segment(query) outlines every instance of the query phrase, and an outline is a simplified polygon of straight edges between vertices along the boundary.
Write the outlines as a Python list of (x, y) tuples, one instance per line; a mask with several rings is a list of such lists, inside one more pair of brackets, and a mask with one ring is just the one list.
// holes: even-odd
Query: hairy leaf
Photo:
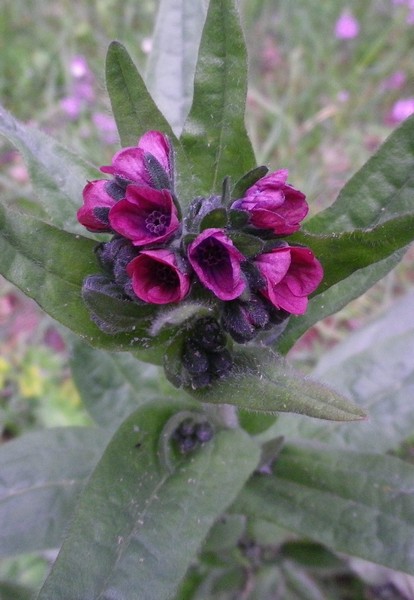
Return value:
[(73, 377), (85, 407), (98, 424), (107, 428), (116, 429), (126, 417), (161, 391), (160, 381), (162, 382), (164, 378), (160, 376), (156, 367), (142, 364), (128, 352), (113, 353), (93, 348), (79, 340), (72, 342), (71, 359), (70, 363)]
[(27, 434), (0, 446), (0, 556), (7, 556), (60, 546), (78, 496), (86, 481), (101, 455), (107, 442), (107, 434), (100, 429), (69, 427), (36, 432)]
[(347, 424), (324, 426), (297, 416), (283, 415), (266, 435), (276, 436), (284, 434), (288, 439), (298, 437), (316, 439), (344, 448), (365, 451), (385, 452), (397, 450), (403, 442), (411, 437), (414, 426), (414, 412), (412, 408), (412, 399), (414, 391), (414, 368), (412, 358), (412, 349), (414, 345), (414, 313), (412, 309), (414, 301), (414, 294), (410, 293), (396, 303), (383, 315), (362, 329), (353, 333), (323, 356), (314, 371), (313, 376), (351, 398), (368, 413), (369, 418), (355, 427)]
[(88, 180), (103, 178), (97, 169), (69, 151), (59, 143), (42, 132), (17, 121), (4, 109), (0, 107), (0, 134), (5, 136), (21, 152), (26, 163), (32, 180), (38, 203), (44, 213), (45, 220), (67, 231), (75, 233), (82, 233), (87, 236), (94, 237), (92, 233), (86, 231), (77, 221), (76, 212), (82, 203), (82, 191)]
[(324, 544), (333, 550), (360, 557), (396, 569), (414, 574), (414, 466), (393, 457), (339, 450), (331, 446), (302, 444), (285, 446), (275, 466), (273, 475), (257, 475), (252, 477), (232, 508), (236, 514), (245, 514), (254, 518), (258, 517), (292, 530), (301, 535)]
[(203, 402), (220, 404), (227, 403), (256, 412), (274, 413), (279, 412), (294, 412), (323, 419), (343, 421), (360, 419), (365, 416), (362, 410), (341, 395), (311, 379), (305, 377), (291, 367), (281, 358), (265, 347), (249, 347), (234, 354), (234, 365), (231, 373), (222, 380), (215, 382), (211, 387), (198, 390), (187, 389), (187, 392)]
[(283, 353), (287, 352), (297, 340), (303, 334), (313, 325), (324, 318), (336, 313), (353, 300), (357, 298), (369, 289), (395, 267), (404, 255), (407, 249), (403, 249), (395, 252), (387, 258), (356, 271), (347, 277), (322, 292), (317, 291), (315, 296), (310, 299), (306, 313), (301, 316), (290, 319), (283, 333), (277, 342), (277, 350)]
[(316, 215), (305, 223), (305, 230), (314, 233), (329, 233), (349, 231), (370, 227), (374, 227), (383, 222), (408, 212), (414, 212), (414, 174), (413, 170), (414, 156), (414, 117), (411, 117), (392, 133), (383, 145), (347, 183), (332, 206)]
[(239, 430), (229, 430), (217, 432), (214, 439), (189, 455), (176, 458), (171, 468), (162, 460), (163, 452), (169, 452), (168, 421), (177, 411), (194, 410), (194, 404), (172, 401), (160, 401), (139, 409), (124, 422), (109, 445), (83, 493), (71, 528), (56, 563), (39, 596), (39, 600), (44, 600), (69, 597), (95, 599), (111, 598), (136, 599), (138, 589), (140, 598), (159, 600), (170, 598), (185, 574), (206, 534), (217, 518), (235, 498), (258, 462), (258, 448), (245, 433)]
[(255, 159), (251, 144), (245, 128), (244, 118), (247, 83), (246, 75), (247, 67), (246, 50), (234, 0), (211, 0), (202, 36), (196, 72), (193, 103), (181, 139), (187, 154), (192, 160), (194, 173), (197, 179), (198, 193), (220, 193), (223, 179), (229, 175), (235, 182), (247, 171), (255, 167)]
[(115, 350), (123, 350), (132, 351), (144, 360), (158, 363), (162, 362), (163, 353), (162, 346), (169, 337), (170, 333), (166, 332), (156, 338), (151, 337), (143, 329), (114, 335), (104, 333), (93, 322), (81, 295), (83, 282), (86, 276), (96, 273), (99, 269), (94, 252), (94, 241), (62, 231), (17, 211), (7, 210), (0, 206), (0, 250), (2, 258), (0, 265), (0, 271), (5, 277), (38, 303), (47, 313), (94, 346)]

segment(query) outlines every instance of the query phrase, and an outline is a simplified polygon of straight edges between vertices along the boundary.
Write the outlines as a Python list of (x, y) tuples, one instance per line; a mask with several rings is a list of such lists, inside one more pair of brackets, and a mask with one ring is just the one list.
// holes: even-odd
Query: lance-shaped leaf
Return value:
[(314, 233), (326, 233), (350, 231), (374, 226), (398, 215), (414, 211), (414, 117), (411, 117), (392, 133), (383, 145), (349, 181), (342, 190), (334, 204), (305, 223), (305, 230)]
[(191, 105), (194, 75), (201, 34), (204, 23), (208, 5), (208, 0), (161, 0), (152, 40), (152, 47), (147, 66), (146, 79), (148, 86), (155, 101), (167, 118), (176, 134), (180, 134)]
[(171, 597), (190, 565), (202, 541), (217, 518), (235, 498), (258, 462), (258, 446), (241, 430), (218, 431), (213, 439), (189, 455), (176, 457), (170, 469), (162, 458), (163, 452), (169, 452), (168, 420), (177, 417), (177, 411), (200, 410), (192, 403), (178, 402), (169, 400), (142, 407), (125, 421), (113, 438), (91, 478), (79, 502), (76, 515), (56, 563), (39, 596), (39, 600), (44, 600), (69, 597), (95, 599), (111, 598), (136, 599), (138, 590), (141, 598), (167, 599)]
[(399, 301), (380, 317), (362, 329), (353, 333), (323, 356), (312, 375), (328, 385), (335, 385), (335, 389), (356, 401), (369, 415), (368, 419), (356, 427), (349, 424), (332, 424), (328, 426), (298, 416), (280, 415), (278, 420), (266, 435), (273, 437), (284, 435), (288, 438), (306, 438), (318, 440), (343, 448), (364, 451), (386, 452), (398, 450), (401, 444), (411, 437), (414, 426), (414, 412), (412, 408), (412, 399), (414, 391), (414, 368), (411, 351), (414, 347), (414, 293), (410, 293)]
[(298, 233), (292, 236), (293, 243), (298, 242), (310, 247), (321, 262), (324, 269), (324, 278), (316, 293), (321, 293), (336, 283), (345, 279), (357, 271), (385, 259), (406, 246), (414, 239), (414, 199), (412, 212), (400, 215), (367, 230), (355, 230), (351, 232), (335, 233), (327, 235), (315, 235), (304, 233)]
[[(300, 318), (291, 320), (284, 333), (279, 345), (281, 351), (286, 352), (307, 329), (319, 320), (338, 311), (350, 301), (363, 293), (395, 266), (404, 254), (404, 245), (411, 241), (412, 224), (410, 220), (414, 212), (414, 146), (413, 142), (414, 118), (410, 118), (394, 131), (373, 157), (347, 183), (332, 206), (305, 222), (303, 231), (318, 236), (328, 235), (334, 252), (331, 263), (338, 259), (338, 270), (333, 263), (328, 269), (326, 283), (330, 278), (329, 270), (341, 278), (333, 287), (329, 287), (333, 280), (320, 287), (311, 301), (307, 313)], [(340, 236), (347, 231), (348, 240), (355, 242), (354, 250), (344, 248), (342, 244), (347, 238), (338, 239), (338, 246), (335, 250), (335, 236)], [(356, 261), (349, 265), (354, 268), (354, 272), (347, 276), (341, 267), (342, 259)], [(361, 262), (369, 253), (373, 258), (378, 250), (378, 259), (361, 268)], [(395, 250), (386, 257), (380, 258), (381, 253), (385, 254), (395, 244)], [(301, 242), (313, 244), (311, 235), (306, 241), (305, 236)], [(373, 244), (367, 253), (366, 244)], [(346, 250), (344, 256), (339, 255), (342, 250)], [(367, 236), (362, 232), (368, 228)], [(362, 256), (357, 258), (360, 248)], [(315, 239), (315, 252), (318, 244)], [(404, 215), (408, 215), (406, 223)], [(354, 239), (352, 232), (356, 230)], [(359, 243), (364, 240), (361, 248)]]
[(99, 425), (115, 430), (125, 418), (143, 404), (161, 392), (161, 383), (165, 379), (159, 376), (157, 367), (141, 363), (128, 352), (114, 353), (93, 348), (79, 340), (75, 340), (72, 344), (70, 365), (75, 383), (87, 410)]
[(190, 201), (193, 188), (189, 162), (180, 143), (174, 134), (169, 123), (160, 111), (149, 93), (143, 80), (124, 46), (118, 42), (112, 42), (108, 49), (106, 64), (106, 83), (111, 102), (112, 108), (119, 132), (122, 146), (135, 146), (142, 135), (149, 130), (158, 130), (169, 136), (176, 153), (177, 172), (176, 185), (178, 195), (183, 206)]
[(0, 556), (11, 556), (60, 546), (70, 518), (72, 515), (77, 497), (104, 450), (108, 436), (101, 429), (68, 427), (36, 432), (27, 434), (0, 447), (0, 470), (1, 474), (0, 497)]
[(314, 324), (326, 317), (335, 314), (350, 302), (363, 294), (395, 267), (405, 254), (406, 247), (395, 252), (387, 258), (356, 271), (344, 279), (322, 292), (318, 292), (309, 302), (306, 313), (299, 317), (290, 319), (283, 333), (277, 342), (277, 350), (282, 353), (286, 353), (301, 336)]
[(122, 146), (135, 146), (139, 138), (147, 131), (151, 129), (159, 130), (173, 138), (175, 137), (168, 122), (160, 111), (149, 93), (143, 80), (124, 46), (118, 42), (114, 41), (109, 46), (106, 59), (106, 83), (114, 116), (117, 124)]
[(324, 278), (310, 302), (310, 312), (291, 321), (278, 344), (278, 350), (287, 351), (298, 337), (312, 325), (326, 316), (332, 314), (363, 293), (395, 266), (404, 254), (406, 247), (414, 238), (414, 205), (412, 212), (392, 218), (368, 230), (356, 230), (349, 232), (316, 235), (303, 232), (294, 234), (291, 241), (302, 243), (311, 248), (324, 266)]
[(98, 170), (91, 165), (87, 163), (41, 131), (23, 124), (14, 119), (7, 111), (0, 107), (0, 134), (9, 139), (23, 155), (29, 171), (38, 203), (44, 212), (45, 219), (51, 223), (67, 231), (81, 233), (92, 238), (93, 234), (86, 232), (77, 221), (76, 212), (82, 203), (82, 190), (88, 180), (102, 178)]
[(301, 535), (324, 544), (330, 549), (367, 559), (392, 568), (414, 574), (414, 467), (394, 457), (340, 450), (330, 446), (302, 444), (285, 446), (274, 468), (274, 475), (257, 475), (252, 477), (232, 508), (237, 515), (241, 513), (253, 518), (261, 518), (296, 532)]
[(201, 41), (195, 78), (193, 103), (181, 139), (187, 154), (191, 158), (193, 169), (198, 181), (198, 193), (220, 193), (223, 179), (229, 175), (235, 182), (245, 173), (256, 166), (252, 146), (246, 131), (244, 119), (247, 84), (247, 66), (246, 49), (234, 0), (211, 0)]
[(363, 411), (343, 396), (315, 381), (305, 377), (288, 365), (286, 361), (266, 347), (256, 347), (252, 346), (234, 353), (234, 365), (230, 374), (221, 380), (216, 381), (208, 388), (193, 390), (188, 387), (187, 392), (203, 402), (220, 404), (225, 403), (232, 404), (242, 408), (257, 412), (275, 413), (280, 412), (294, 412), (323, 419), (343, 421), (362, 419), (365, 415)]
[[(167, 331), (156, 338), (151, 337), (143, 328), (139, 329), (139, 319), (136, 329), (129, 332), (110, 335), (103, 332), (93, 323), (89, 312), (82, 298), (82, 288), (85, 277), (95, 273), (99, 269), (94, 252), (95, 241), (65, 232), (14, 210), (8, 210), (0, 206), (0, 250), (1, 256), (0, 271), (5, 277), (38, 303), (45, 311), (58, 321), (88, 341), (91, 345), (116, 350), (132, 350), (150, 362), (162, 362), (162, 343), (170, 337)], [(139, 317), (139, 306), (137, 305), (137, 317)]]

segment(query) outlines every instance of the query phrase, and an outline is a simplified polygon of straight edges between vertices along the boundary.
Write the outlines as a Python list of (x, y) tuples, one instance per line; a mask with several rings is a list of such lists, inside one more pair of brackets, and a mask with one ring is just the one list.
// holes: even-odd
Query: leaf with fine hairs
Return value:
[[(171, 598), (194, 559), (196, 553), (214, 522), (235, 499), (259, 461), (259, 448), (243, 430), (217, 430), (213, 440), (184, 456), (174, 452), (171, 446), (169, 420), (175, 422), (179, 412), (200, 414), (200, 407), (196, 403), (170, 400), (159, 400), (143, 406), (127, 418), (112, 439), (83, 493), (67, 537), (50, 575), (40, 593), (38, 600), (73, 598), (137, 600), (137, 589), (142, 600), (161, 600)], [(162, 460), (165, 453), (172, 453), (173, 462)]]

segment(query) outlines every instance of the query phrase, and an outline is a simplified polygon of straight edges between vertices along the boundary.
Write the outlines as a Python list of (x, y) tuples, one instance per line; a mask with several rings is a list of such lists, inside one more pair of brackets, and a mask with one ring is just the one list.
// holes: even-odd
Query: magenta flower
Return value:
[(107, 185), (111, 183), (106, 180), (96, 180), (88, 183), (83, 190), (83, 198), (84, 204), (77, 212), (78, 221), (84, 226), (91, 231), (102, 232), (106, 232), (111, 230), (108, 219), (109, 210), (115, 205), (116, 201), (107, 191)]
[(286, 183), (288, 170), (279, 170), (264, 177), (250, 187), (242, 198), (233, 203), (232, 208), (247, 211), (250, 215), (250, 223), (258, 228), (271, 230), (278, 235), (290, 235), (299, 229), (300, 223), (308, 213), (308, 206), (303, 193)]
[(175, 254), (171, 250), (165, 249), (156, 249), (143, 251), (127, 265), (127, 273), (132, 279), (132, 288), (137, 297), (146, 302), (154, 304), (168, 304), (174, 302), (178, 302), (184, 299), (188, 292), (190, 287), (190, 277), (179, 268)]
[(154, 186), (153, 177), (148, 167), (148, 159), (152, 158), (156, 160), (170, 181), (172, 177), (171, 148), (167, 136), (157, 131), (149, 131), (141, 137), (136, 147), (130, 147), (124, 148), (117, 152), (113, 157), (111, 166), (105, 166), (101, 167), (101, 171), (131, 182), (140, 185)]
[(126, 187), (125, 198), (116, 203), (109, 212), (109, 221), (113, 230), (131, 241), (136, 246), (142, 246), (150, 244), (158, 244), (170, 239), (179, 227), (178, 212), (171, 194), (167, 189), (159, 190), (148, 187), (132, 185)]
[(292, 247), (286, 246), (273, 249), (270, 253), (265, 253), (256, 258), (255, 263), (265, 280), (266, 284), (260, 291), (276, 308), (285, 310), (292, 314), (300, 315), (305, 313), (308, 301), (307, 296), (317, 288), (323, 277), (323, 268), (310, 249), (303, 247)]
[(202, 284), (216, 295), (219, 299), (227, 301), (232, 300), (240, 296), (244, 289), (246, 284), (241, 271), (240, 264), (245, 258), (220, 228), (205, 229), (188, 247), (188, 258), (194, 270)]
[(352, 39), (358, 36), (359, 32), (359, 25), (358, 21), (349, 10), (344, 10), (336, 22), (334, 30), (335, 38), (343, 40)]
[(403, 98), (396, 101), (392, 107), (387, 119), (390, 124), (399, 124), (413, 114), (414, 114), (414, 98), (413, 97), (409, 98)]

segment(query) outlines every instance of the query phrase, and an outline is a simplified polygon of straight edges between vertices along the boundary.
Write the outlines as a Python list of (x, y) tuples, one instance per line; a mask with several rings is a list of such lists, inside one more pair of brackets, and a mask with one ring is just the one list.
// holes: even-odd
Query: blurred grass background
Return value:
[[(403, 118), (414, 112), (414, 20), (409, 0), (240, 0), (250, 59), (250, 84), (247, 107), (247, 123), (259, 162), (274, 168), (289, 168), (291, 183), (306, 193), (313, 213), (332, 203), (343, 184), (368, 158)], [(107, 164), (118, 145), (104, 84), (104, 59), (109, 42), (116, 38), (125, 44), (142, 73), (151, 44), (151, 33), (158, 2), (154, 0), (77, 0), (76, 5), (68, 0), (2, 0), (0, 15), (0, 102), (20, 120), (39, 126), (96, 165)], [(0, 281), (0, 437), (5, 441), (25, 431), (41, 427), (89, 423), (70, 376), (67, 347), (56, 325), (7, 282)], [(324, 350), (384, 310), (395, 298), (414, 285), (413, 254), (411, 250), (398, 268), (362, 297), (336, 315), (321, 322), (301, 339), (291, 357), (309, 369)], [(6, 141), (0, 138), (0, 193), (9, 199), (29, 197), (33, 192), (22, 159)], [(43, 576), (46, 558), (24, 557), (14, 561), (0, 561), (0, 580), (6, 576), (17, 582), (36, 584)]]

